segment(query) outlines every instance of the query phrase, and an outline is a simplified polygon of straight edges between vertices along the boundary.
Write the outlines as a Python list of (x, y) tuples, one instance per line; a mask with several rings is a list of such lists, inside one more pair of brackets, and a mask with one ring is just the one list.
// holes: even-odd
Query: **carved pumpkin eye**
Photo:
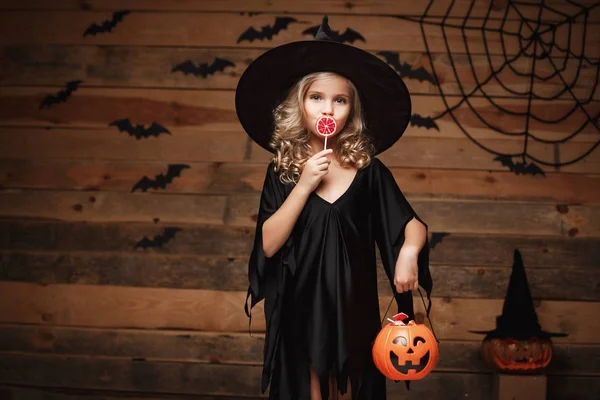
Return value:
[(425, 343), (425, 342), (424, 338), (420, 337), (418, 337), (418, 336), (414, 338), (414, 342), (413, 346), (417, 346), (420, 343)]
[(393, 341), (394, 345), (395, 344), (401, 343), (402, 345), (402, 346), (406, 347), (408, 343), (406, 338), (402, 336), (397, 336)]

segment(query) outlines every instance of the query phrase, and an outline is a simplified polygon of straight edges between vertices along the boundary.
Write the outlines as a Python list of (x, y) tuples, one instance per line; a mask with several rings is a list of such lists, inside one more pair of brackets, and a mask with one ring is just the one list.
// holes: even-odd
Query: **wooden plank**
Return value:
[[(519, 249), (528, 268), (578, 268), (592, 270), (597, 269), (600, 258), (600, 240), (592, 238), (578, 238), (483, 235), (450, 234), (432, 230), (430, 262), (436, 265), (486, 267), (509, 266), (515, 248)], [(46, 251), (63, 253), (77, 252), (82, 256), (81, 252), (93, 252), (109, 255), (116, 252), (127, 253), (143, 251), (134, 248), (136, 243), (145, 236), (151, 237), (162, 232), (165, 226), (161, 224), (119, 223), (102, 223), (2, 220), (0, 224), (0, 249), (15, 251)], [(255, 231), (255, 227), (238, 227), (218, 225), (182, 225), (175, 238), (161, 247), (156, 247), (146, 251), (151, 254), (170, 255), (215, 256), (242, 259), (248, 256), (252, 246)]]
[[(239, 131), (222, 129), (218, 126), (209, 126), (199, 130), (192, 128), (182, 128), (170, 129), (173, 134), (137, 140), (123, 132), (119, 132), (116, 128), (92, 130), (88, 129), (30, 129), (0, 128), (0, 138), (3, 142), (0, 152), (0, 156), (5, 159), (40, 159), (44, 158), (55, 159), (67, 158), (76, 159), (133, 160), (160, 162), (186, 163), (199, 161), (208, 162), (230, 162), (243, 160), (248, 146), (248, 136)], [(103, 181), (110, 181), (112, 176), (102, 176)]]
[(223, 196), (202, 195), (204, 196), (166, 195), (139, 192), (133, 193), (103, 192), (17, 191), (4, 191), (0, 204), (0, 215), (4, 216), (76, 221), (150, 222), (156, 219), (170, 224), (185, 223), (207, 223), (218, 224), (222, 223), (225, 212), (227, 199)]
[[(268, 44), (261, 40), (243, 40), (242, 34), (251, 27), (259, 28), (274, 23), (276, 15), (262, 14), (249, 16), (241, 13), (195, 13), (173, 12), (169, 13), (149, 12), (128, 14), (109, 34), (84, 35), (88, 26), (112, 18), (106, 12), (84, 11), (7, 11), (0, 15), (0, 44), (70, 44), (191, 46), (206, 47), (235, 47), (240, 45), (247, 47), (270, 47), (293, 41), (311, 39), (312, 35), (303, 33), (306, 29), (320, 24), (323, 14), (283, 14), (296, 20), (272, 37)], [(431, 52), (447, 51), (444, 39), (444, 31), (452, 49), (463, 52), (463, 34), (472, 53), (506, 54), (515, 55), (521, 51), (523, 41), (517, 35), (522, 27), (519, 21), (488, 20), (467, 18), (463, 10), (463, 16), (453, 21), (455, 28), (440, 28), (441, 17), (425, 17), (424, 33)], [(330, 18), (330, 24), (334, 30), (354, 29), (365, 38), (365, 42), (357, 41), (353, 45), (370, 50), (422, 51), (426, 49), (418, 17), (413, 17), (411, 22), (396, 16), (362, 16), (341, 15)], [(554, 36), (549, 32), (542, 37), (563, 48), (571, 47), (577, 56), (582, 50), (588, 57), (595, 58), (600, 56), (599, 38), (589, 34), (583, 44), (584, 22), (574, 22), (567, 26), (559, 25)], [(552, 46), (550, 55), (559, 57), (565, 55)], [(487, 49), (484, 42), (482, 31), (483, 26), (486, 30)], [(504, 36), (496, 32), (503, 28)], [(527, 39), (527, 31), (520, 33)], [(571, 31), (571, 43), (567, 43)], [(463, 24), (467, 29), (461, 31)], [(56, 31), (55, 26), (62, 26)], [(217, 28), (230, 27), (225, 30)]]
[[(166, 224), (206, 223), (248, 227), (255, 227), (259, 200), (259, 194), (226, 196), (208, 195), (190, 196), (181, 194), (153, 193), (84, 192), (39, 190), (31, 191), (3, 191), (0, 206), (0, 216), (15, 218), (35, 218), (68, 221), (111, 222), (150, 222), (156, 218)], [(545, 203), (474, 201), (430, 200), (406, 195), (415, 210), (428, 224), (431, 232), (442, 232), (472, 234), (498, 234), (600, 237), (600, 206), (571, 205), (567, 206)], [(40, 208), (41, 203), (48, 206)]]
[[(436, 232), (495, 234), (539, 235), (559, 235), (590, 236), (597, 237), (600, 233), (600, 208), (589, 206), (570, 206), (563, 208), (552, 204), (517, 202), (504, 202), (500, 203), (476, 201), (444, 201), (419, 199), (409, 195), (406, 196), (414, 210), (427, 222), (431, 231)], [(259, 200), (259, 196), (254, 194), (244, 195), (230, 195), (228, 214), (224, 217), (227, 224), (237, 226), (255, 226)]]
[[(0, 205), (0, 216), (15, 218), (36, 218), (66, 221), (113, 222), (149, 222), (157, 219), (167, 224), (204, 223), (219, 224), (223, 222), (228, 225), (244, 227), (255, 227), (259, 195), (236, 195), (228, 197), (207, 195), (191, 196), (172, 194), (89, 192), (35, 191), (4, 191)], [(462, 233), (466, 234), (537, 235), (592, 237), (600, 237), (600, 208), (592, 206), (557, 206), (553, 204), (507, 202), (425, 200), (406, 195), (415, 211), (426, 221), (433, 232)], [(47, 204), (48, 208), (40, 208), (40, 204)]]
[[(254, 144), (241, 129), (221, 131), (209, 127), (198, 132), (191, 127), (174, 129), (172, 134), (144, 140), (137, 140), (115, 130), (0, 128), (0, 140), (4, 144), (0, 149), (0, 157), (4, 159), (99, 159), (106, 160), (186, 163), (201, 162), (238, 162), (244, 160), (260, 165), (257, 176), (253, 176), (254, 182), (262, 185), (266, 165), (271, 157), (270, 153)], [(400, 142), (378, 157), (391, 168), (400, 167), (419, 169), (451, 169), (455, 179), (464, 179), (460, 169), (473, 171), (508, 171), (508, 167), (494, 160), (495, 156), (482, 150), (455, 129), (447, 131), (448, 135), (461, 135), (451, 138), (444, 134), (437, 138), (427, 136), (426, 130), (410, 127)], [(559, 168), (564, 172), (596, 174), (600, 171), (600, 151), (595, 151), (577, 163)], [(560, 153), (572, 158), (587, 151), (594, 143), (585, 141), (585, 134), (581, 138), (561, 145)], [(519, 145), (514, 139), (499, 140), (477, 139), (483, 144), (505, 153), (512, 151)], [(540, 175), (532, 176), (519, 175), (512, 178), (520, 180), (517, 186), (537, 188), (546, 185), (547, 180)], [(499, 195), (509, 195), (515, 191), (512, 180), (503, 185)], [(486, 186), (497, 183), (482, 172)], [(426, 185), (429, 181), (417, 172), (416, 179)], [(539, 165), (549, 176), (552, 171), (550, 167)], [(482, 135), (491, 136), (494, 132), (482, 130)], [(477, 183), (471, 190), (475, 191), (482, 183)], [(103, 181), (111, 181), (111, 176), (103, 177)], [(435, 190), (428, 185), (426, 190)], [(532, 184), (521, 184), (525, 180)], [(566, 189), (567, 194), (574, 189)], [(461, 187), (466, 184), (457, 182)], [(574, 186), (579, 181), (573, 181)]]
[[(49, 221), (27, 221), (3, 220), (0, 224), (0, 248), (7, 250), (37, 250), (67, 252), (93, 251), (106, 254), (116, 252), (123, 253), (140, 252), (144, 250), (135, 248), (136, 243), (146, 236), (151, 237), (161, 233), (165, 227), (165, 224), (139, 223), (116, 224), (96, 223), (65, 223)], [(219, 225), (204, 225), (180, 224), (181, 231), (171, 240), (162, 246), (146, 250), (147, 253), (234, 257), (247, 256), (253, 242), (255, 229), (246, 227), (242, 228)], [(554, 256), (565, 261), (569, 259), (586, 266), (594, 261), (592, 257), (587, 261), (583, 254), (578, 256), (584, 249), (591, 256), (600, 243), (586, 239), (576, 240), (555, 244), (557, 251), (567, 253), (567, 257)], [(532, 243), (530, 253), (541, 253), (543, 250)], [(552, 257), (548, 257), (551, 265), (559, 265), (551, 262)], [(575, 246), (579, 243), (582, 247)]]
[(600, 378), (596, 377), (569, 377), (552, 375), (548, 377), (548, 400), (597, 400), (600, 396)]
[[(65, 387), (145, 392), (154, 393), (158, 392), (184, 394), (201, 394), (237, 396), (259, 396), (261, 366), (251, 366), (207, 364), (135, 362), (120, 360), (30, 355), (4, 355), (0, 359), (1, 380), (5, 383), (34, 385), (52, 387)], [(447, 399), (446, 395), (450, 392), (453, 396), (459, 393), (469, 395), (469, 399), (487, 400), (487, 395), (491, 387), (491, 374), (477, 374), (443, 373), (432, 372), (426, 380), (412, 384), (410, 395), (426, 396), (432, 399)], [(389, 399), (406, 399), (408, 393), (403, 382), (395, 384), (390, 382), (388, 388)]]
[(499, 374), (494, 374), (494, 386), (493, 390), (494, 394), (493, 400), (546, 400), (547, 376), (542, 374), (520, 374), (522, 375), (501, 373)]
[[(245, 291), (248, 286), (247, 274), (248, 256), (238, 258), (218, 256), (162, 256), (89, 254), (0, 252), (0, 281), (27, 282), (45, 285), (52, 284), (72, 284), (103, 285), (234, 291)], [(431, 266), (436, 296), (470, 298), (504, 298), (510, 277), (512, 259), (507, 257), (504, 267), (473, 267), (438, 265)], [(527, 273), (533, 298), (539, 300), (600, 301), (600, 272), (598, 268), (590, 269), (561, 267), (555, 268), (528, 268)], [(390, 284), (379, 261), (377, 267), (379, 293), (390, 293)]]
[(144, 393), (110, 391), (104, 390), (78, 389), (42, 388), (16, 385), (12, 386), (8, 385), (4, 386), (0, 385), (0, 398), (8, 400), (176, 400), (188, 399), (199, 400), (255, 400), (264, 399), (265, 397), (245, 397), (218, 396), (191, 394), (192, 395), (180, 394)]
[[(240, 77), (250, 62), (264, 52), (258, 49), (146, 47), (29, 45), (9, 45), (0, 48), (0, 56), (4, 61), (0, 67), (3, 85), (34, 86), (55, 86), (57, 82), (67, 82), (71, 80), (82, 80), (89, 86), (182, 89), (226, 89), (235, 90)], [(500, 70), (496, 78), (486, 83), (483, 89), (488, 96), (519, 97), (505, 90), (505, 86), (514, 92), (527, 93), (530, 88), (529, 74), (522, 77), (513, 71), (525, 72), (532, 70), (532, 59), (524, 57), (516, 59), (509, 68), (500, 69), (505, 56), (474, 55), (470, 57), (453, 52), (451, 56), (443, 53), (432, 54), (438, 81), (445, 95), (459, 95), (474, 92), (473, 98), (482, 97), (482, 92), (474, 90), (478, 82), (484, 82), (494, 70)], [(600, 87), (588, 84), (595, 80), (596, 68), (580, 68), (579, 63), (571, 62), (565, 65), (565, 70), (547, 81), (535, 81), (535, 91), (538, 96), (551, 97), (557, 95), (564, 87), (561, 77), (573, 85), (571, 92), (578, 98), (600, 100)], [(207, 76), (173, 71), (176, 66), (190, 59), (195, 65), (206, 64), (211, 65), (218, 57), (234, 64)], [(433, 75), (429, 58), (421, 52), (403, 52), (397, 55), (397, 61), (411, 65), (413, 69), (423, 68)], [(439, 94), (439, 87), (432, 82), (408, 78), (404, 79), (411, 94)], [(537, 76), (552, 76), (555, 71), (549, 62), (537, 62), (535, 67)], [(565, 92), (558, 98), (571, 99), (573, 94)], [(558, 65), (563, 65), (564, 59), (552, 60)], [(372, 53), (387, 61), (378, 50)], [(122, 73), (126, 61), (127, 74)]]
[[(106, 129), (112, 121), (128, 118), (135, 124), (149, 124), (154, 121), (175, 133), (181, 126), (242, 133), (235, 109), (234, 90), (185, 90), (117, 88), (97, 88), (86, 86), (85, 81), (71, 95), (67, 101), (49, 108), (39, 106), (46, 96), (57, 92), (65, 87), (11, 87), (0, 93), (0, 124), (14, 126), (62, 127)], [(524, 114), (519, 116), (501, 112), (483, 98), (470, 98), (469, 103), (461, 102), (462, 97), (447, 97), (447, 106), (439, 96), (415, 95), (411, 97), (413, 112), (424, 117), (440, 118), (436, 120), (439, 130), (413, 126), (409, 130), (417, 130), (421, 134), (414, 136), (440, 138), (440, 132), (445, 132), (443, 137), (464, 137), (464, 134), (451, 115), (447, 113), (447, 107), (455, 107), (453, 114), (473, 137), (498, 140), (505, 136), (512, 152), (522, 151), (524, 137), (518, 135), (524, 132), (527, 121), (528, 100), (524, 98), (493, 99), (495, 103), (511, 112)], [(577, 108), (565, 121), (549, 124), (530, 118), (529, 133), (542, 140), (563, 140), (572, 133), (583, 127), (575, 142), (570, 140), (564, 145), (576, 142), (595, 144), (597, 140), (597, 131), (583, 112)], [(572, 111), (574, 105), (571, 100), (553, 100), (550, 106), (547, 101), (533, 100), (530, 113), (546, 120), (565, 115)], [(544, 143), (529, 140), (530, 154), (542, 156), (545, 148)], [(600, 102), (591, 102), (582, 106), (589, 115), (596, 115), (600, 110)], [(509, 135), (490, 134), (490, 127), (507, 131)], [(569, 160), (568, 154), (564, 154), (561, 147), (561, 160)], [(474, 109), (481, 117), (476, 116), (470, 107)], [(109, 128), (117, 133), (118, 128)], [(493, 142), (482, 142), (490, 146)], [(494, 148), (498, 152), (504, 149)]]
[[(61, 284), (44, 286), (35, 284), (12, 282), (0, 282), (0, 322), (33, 324), (119, 328), (203, 330), (222, 332), (248, 332), (248, 323), (243, 307), (247, 292), (124, 287), (84, 285), (65, 285)], [(482, 340), (481, 335), (471, 334), (470, 330), (494, 330), (496, 317), (501, 314), (503, 299), (467, 299), (434, 297), (431, 316), (438, 339), (471, 340)], [(536, 305), (539, 322), (545, 330), (553, 332), (569, 332), (569, 337), (556, 339), (556, 343), (600, 343), (600, 339), (596, 333), (600, 325), (596, 317), (600, 311), (600, 302), (538, 301)], [(261, 302), (253, 311), (252, 331), (264, 331), (264, 319)], [(417, 301), (415, 307), (417, 321), (423, 319), (423, 310), (421, 302)], [(390, 298), (386, 296), (380, 296), (381, 312), (387, 310)]]
[[(556, 201), (579, 204), (591, 203), (600, 204), (600, 175), (580, 174), (547, 173), (545, 177), (526, 175), (516, 175), (511, 172), (445, 170), (392, 167), (392, 173), (405, 194), (427, 195), (433, 198), (500, 199), (539, 201)], [(0, 160), (0, 187), (7, 189), (25, 189), (95, 190), (129, 192), (144, 175), (152, 178), (167, 171), (167, 162), (72, 160), (43, 160), (39, 159), (13, 160)], [(190, 169), (170, 183), (168, 189), (170, 193), (211, 194), (224, 194), (260, 192), (264, 181), (265, 165), (253, 163), (204, 163), (188, 163)]]
[[(205, 0), (201, 1), (189, 0), (180, 0), (176, 2), (167, 2), (160, 0), (108, 0), (98, 1), (90, 0), (83, 3), (73, 0), (58, 0), (48, 3), (41, 0), (11, 0), (0, 3), (0, 9), (32, 9), (113, 11), (124, 9), (150, 11), (213, 11), (268, 12), (314, 12), (317, 8), (321, 13), (336, 14), (365, 14), (420, 15), (424, 14), (429, 2), (416, 2), (409, 0), (382, 0), (375, 2), (360, 0), (348, 2), (336, 0), (305, 0), (293, 2), (286, 0), (274, 0), (267, 2), (259, 0)], [(452, 1), (448, 0), (435, 0), (428, 11), (428, 15), (436, 16), (463, 17), (468, 9), (473, 6), (470, 16), (474, 18), (486, 17), (490, 6), (489, 2), (465, 0)], [(551, 11), (550, 7), (554, 10), (574, 16), (581, 7), (558, 0), (547, 0), (544, 2), (548, 8), (544, 8), (539, 16), (542, 21), (550, 21), (561, 20), (561, 15)], [(523, 17), (538, 19), (539, 0), (526, 0), (512, 6), (517, 8)], [(499, 3), (491, 5), (490, 18), (503, 18), (505, 5)], [(599, 20), (597, 7), (590, 11), (589, 21)], [(596, 4), (596, 0), (581, 0), (576, 3), (588, 7)], [(516, 13), (510, 12), (506, 18), (517, 19)]]
[[(75, 356), (84, 356), (135, 359), (143, 359), (148, 361), (195, 362), (221, 364), (241, 364), (262, 365), (263, 359), (264, 334), (230, 333), (221, 334), (210, 332), (150, 330), (121, 330), (0, 324), (0, 352), (48, 354)], [(600, 355), (600, 347), (591, 345), (554, 344), (552, 361), (547, 370), (546, 374), (563, 375), (578, 375), (582, 374), (600, 376), (600, 367), (596, 361)], [(439, 343), (440, 358), (435, 370), (439, 372), (488, 372), (492, 369), (484, 363), (480, 355), (482, 341), (466, 341), (444, 340)]]

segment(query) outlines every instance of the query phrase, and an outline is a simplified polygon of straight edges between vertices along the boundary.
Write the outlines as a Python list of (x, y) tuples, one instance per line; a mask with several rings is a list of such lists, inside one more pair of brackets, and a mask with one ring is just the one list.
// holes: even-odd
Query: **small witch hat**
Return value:
[(519, 340), (525, 340), (534, 337), (545, 339), (555, 336), (567, 336), (567, 334), (546, 332), (542, 330), (534, 307), (526, 274), (521, 255), (518, 249), (514, 250), (514, 261), (511, 275), (503, 307), (502, 315), (496, 317), (496, 329), (489, 331), (470, 331), (471, 333), (486, 334), (486, 338), (511, 338)]

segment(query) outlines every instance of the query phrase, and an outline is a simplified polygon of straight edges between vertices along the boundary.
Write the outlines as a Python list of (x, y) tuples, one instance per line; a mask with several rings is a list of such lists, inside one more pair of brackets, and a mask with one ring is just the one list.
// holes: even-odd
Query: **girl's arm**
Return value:
[(289, 237), (302, 210), (310, 194), (306, 189), (297, 185), (291, 192), (279, 209), (269, 218), (264, 223), (262, 228), (263, 242), (263, 249), (266, 257), (270, 259), (282, 247)]
[(399, 253), (395, 268), (394, 281), (396, 288), (399, 293), (418, 289), (418, 256), (426, 241), (427, 230), (425, 226), (414, 217), (405, 227), (405, 239)]
[(310, 194), (316, 189), (323, 177), (327, 174), (330, 161), (326, 156), (332, 153), (333, 149), (326, 149), (312, 156), (305, 164), (298, 182), (287, 198), (278, 210), (263, 223), (262, 230), (263, 251), (266, 257), (269, 258), (276, 254), (279, 249), (283, 246), (291, 234), (298, 218)]

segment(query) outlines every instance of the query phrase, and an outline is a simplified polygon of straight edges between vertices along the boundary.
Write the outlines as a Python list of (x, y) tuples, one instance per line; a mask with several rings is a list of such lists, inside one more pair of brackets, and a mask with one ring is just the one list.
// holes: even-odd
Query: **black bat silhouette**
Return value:
[(235, 67), (235, 64), (228, 60), (220, 58), (216, 58), (212, 63), (213, 64), (204, 63), (197, 66), (190, 60), (186, 60), (186, 61), (177, 65), (173, 68), (171, 72), (175, 72), (180, 71), (187, 75), (188, 74), (192, 74), (195, 76), (201, 76), (204, 78), (217, 72), (223, 71), (228, 66)]
[(435, 85), (437, 85), (435, 78), (423, 67), (415, 69), (409, 64), (404, 62), (400, 62), (398, 53), (389, 51), (383, 51), (376, 54), (383, 56), (386, 62), (394, 68), (398, 72), (401, 77), (406, 77), (412, 79), (418, 79), (420, 82), (427, 81)]
[(437, 245), (438, 244), (442, 242), (443, 238), (450, 235), (449, 233), (445, 232), (433, 232), (431, 236), (431, 239), (429, 243), (431, 249), (433, 250)]
[(182, 230), (181, 228), (173, 227), (166, 227), (163, 232), (163, 233), (156, 235), (151, 239), (145, 236), (134, 245), (134, 249), (141, 248), (145, 249), (150, 247), (154, 248), (161, 247), (166, 243), (175, 237), (176, 233)]
[(430, 117), (423, 117), (418, 114), (412, 114), (410, 122), (411, 126), (424, 127), (428, 129), (433, 128), (434, 128), (439, 131), (440, 130), (434, 119)]
[(78, 86), (84, 81), (80, 80), (75, 80), (67, 83), (65, 89), (60, 91), (54, 95), (47, 95), (40, 104), (39, 109), (46, 107), (50, 108), (52, 106), (59, 103), (64, 102), (69, 98), (74, 91), (78, 89)]
[(509, 170), (513, 172), (517, 175), (521, 174), (526, 175), (541, 175), (545, 177), (545, 174), (543, 170), (533, 163), (526, 164), (525, 162), (514, 162), (511, 156), (499, 156), (493, 159), (496, 161), (500, 161), (503, 166), (508, 166)]
[(190, 168), (190, 166), (186, 164), (169, 164), (168, 169), (166, 173), (162, 173), (156, 176), (154, 180), (145, 176), (138, 181), (132, 188), (131, 193), (139, 189), (144, 192), (151, 188), (154, 189), (165, 189), (167, 184), (171, 183), (175, 177), (179, 177), (181, 175), (181, 171), (184, 169)]
[(273, 25), (264, 25), (259, 32), (254, 27), (250, 27), (239, 36), (237, 43), (239, 43), (245, 40), (251, 42), (252, 42), (256, 39), (261, 40), (265, 39), (270, 40), (281, 31), (288, 28), (289, 24), (294, 22), (298, 22), (298, 20), (294, 18), (288, 17), (276, 17), (275, 21)]
[[(366, 39), (359, 33), (351, 28), (347, 28), (341, 35), (338, 31), (331, 31), (331, 35), (332, 39), (342, 43), (346, 42), (353, 43), (357, 40), (360, 40), (366, 43)], [(315, 37), (317, 33), (320, 26), (318, 25), (307, 29), (302, 32), (303, 35), (309, 34)]]
[(163, 133), (170, 134), (172, 133), (169, 130), (161, 125), (154, 122), (146, 129), (143, 124), (137, 124), (133, 125), (127, 117), (126, 119), (116, 120), (110, 123), (109, 126), (116, 126), (120, 132), (126, 131), (130, 136), (135, 136), (139, 141), (142, 137), (147, 138), (151, 136), (158, 136)]
[(83, 35), (84, 37), (88, 35), (95, 35), (99, 33), (111, 32), (113, 28), (117, 26), (123, 19), (125, 15), (126, 15), (132, 12), (128, 10), (123, 10), (119, 11), (113, 12), (112, 19), (103, 21), (101, 24), (92, 23), (85, 31)]

